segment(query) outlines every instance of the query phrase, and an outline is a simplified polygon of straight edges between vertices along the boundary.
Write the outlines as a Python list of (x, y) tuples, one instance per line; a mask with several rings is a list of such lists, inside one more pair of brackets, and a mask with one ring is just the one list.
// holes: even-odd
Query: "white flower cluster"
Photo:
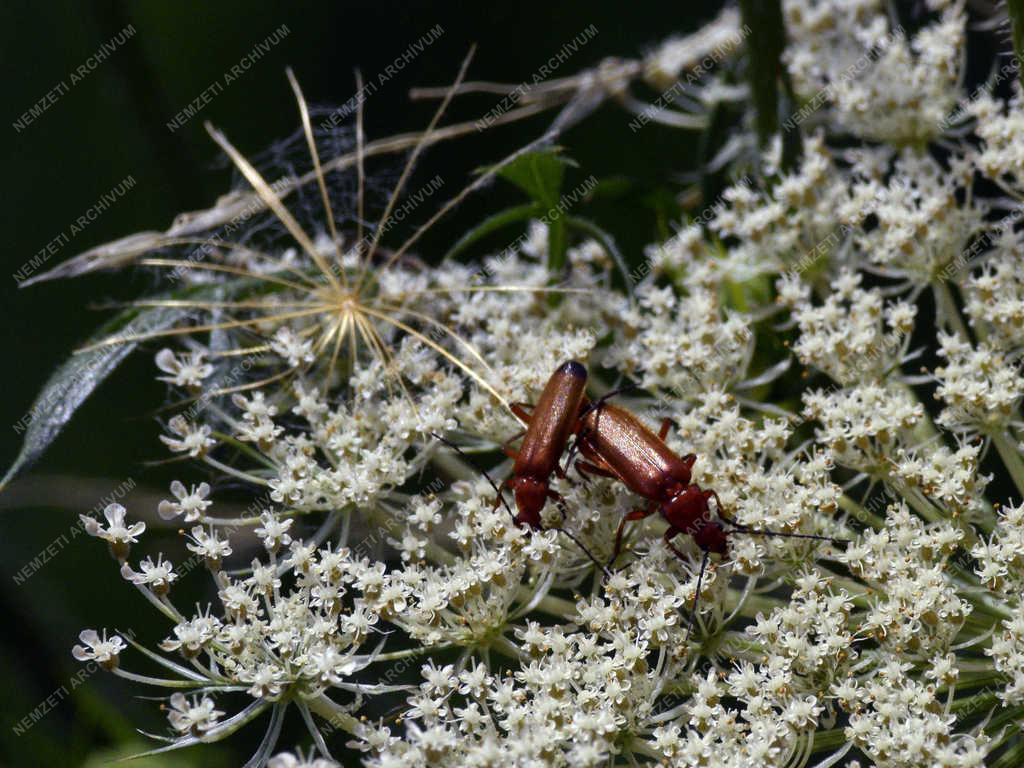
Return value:
[(753, 336), (749, 328), (749, 319), (737, 314), (725, 317), (715, 291), (697, 288), (688, 296), (678, 297), (671, 287), (660, 288), (645, 284), (638, 292), (638, 308), (623, 313), (619, 330), (625, 341), (607, 353), (604, 364), (633, 375), (637, 361), (643, 361), (643, 371), (636, 376), (645, 388), (654, 392), (667, 391), (678, 397), (685, 393), (697, 392), (713, 387), (727, 387), (744, 379), (753, 349)]
[(861, 275), (843, 269), (831, 285), (832, 291), (820, 305), (812, 303), (799, 287), (781, 286), (780, 294), (795, 298), (793, 315), (801, 334), (793, 349), (803, 364), (819, 369), (839, 384), (850, 386), (855, 384), (881, 381), (899, 368), (908, 349), (916, 315), (916, 306), (903, 300), (886, 304), (879, 290), (866, 290), (861, 287)]
[(958, 595), (946, 563), (963, 534), (945, 520), (926, 526), (904, 505), (886, 510), (886, 529), (866, 535), (862, 541), (852, 543), (842, 557), (852, 570), (868, 584), (880, 586), (878, 598), (869, 599), (870, 607), (860, 631), (875, 636), (882, 648), (904, 658), (920, 655), (930, 658), (938, 652), (948, 650), (971, 609), (970, 605)]
[(1008, 679), (1008, 684), (997, 694), (1007, 706), (1018, 706), (1024, 703), (1024, 512), (1024, 504), (1002, 509), (994, 533), (988, 541), (980, 541), (970, 552), (978, 564), (977, 575), (988, 587), (1003, 598), (1008, 607), (1007, 614), (997, 629), (990, 648), (985, 653), (991, 656), (996, 669)]
[(768, 190), (755, 188), (746, 178), (726, 189), (709, 225), (712, 231), (723, 238), (735, 238), (736, 242), (722, 257), (725, 262), (718, 274), (732, 281), (744, 282), (756, 275), (789, 271), (808, 279), (819, 273), (842, 243), (847, 227), (846, 222), (837, 218), (836, 211), (849, 204), (849, 188), (825, 142), (824, 133), (808, 136), (803, 146), (804, 154), (797, 168), (787, 171), (774, 167), (775, 158), (771, 158), (770, 169), (778, 173), (779, 181)]
[[(82, 522), (87, 533), (106, 541), (122, 575), (170, 624), (155, 652), (131, 638), (170, 678), (127, 672), (123, 637), (85, 630), (74, 657), (165, 691), (171, 747), (222, 740), (257, 718), (268, 723), (252, 766), (331, 768), (359, 753), (369, 766), (835, 766), (1013, 766), (1024, 719), (1024, 431), (1020, 367), (1024, 293), (1017, 219), (1024, 203), (1022, 99), (995, 93), (976, 98), (962, 123), (947, 118), (961, 99), (967, 16), (962, 2), (928, 1), (914, 30), (897, 29), (881, 0), (785, 0), (789, 40), (784, 62), (805, 105), (781, 130), (803, 132), (802, 158), (784, 168), (781, 136), (760, 159), (758, 176), (735, 153), (732, 181), (701, 217), (647, 250), (644, 266), (625, 276), (612, 244), (575, 233), (551, 273), (553, 230), (536, 221), (514, 247), (480, 261), (425, 267), (403, 247), (368, 255), (348, 232), (310, 238), (287, 226), (303, 249), (267, 254), (232, 248), (190, 287), (200, 310), (228, 319), (175, 330), (183, 346), (157, 352), (158, 378), (189, 398), (167, 424), (166, 447), (204, 472), (172, 483), (156, 517), (187, 524), (185, 559), (173, 566), (117, 504)], [(576, 419), (549, 475), (538, 527), (517, 524), (508, 481), (523, 428), (566, 414), (530, 412), (553, 372), (568, 359), (586, 364), (590, 402), (608, 394), (653, 431), (667, 419), (666, 447), (691, 464), (709, 518), (689, 521), (674, 503), (686, 490), (651, 461), (650, 435), (631, 435), (627, 467), (599, 466), (584, 479), (576, 462), (589, 446)], [(670, 41), (637, 67), (658, 83), (682, 77), (688, 44)], [(182, 609), (177, 583), (202, 565), (213, 584), (211, 604)], [(298, 716), (310, 737), (289, 753), (276, 744), (286, 716)], [(221, 514), (220, 492), (242, 485), (253, 501), (239, 517)], [(723, 532), (724, 555), (693, 538), (710, 519)], [(731, 12), (701, 39), (718, 40), (738, 28)]]
[(965, 308), (971, 319), (972, 325), (987, 335), (987, 340), (1000, 349), (1009, 352), (1019, 352), (1021, 347), (1021, 332), (1024, 327), (1024, 259), (1019, 241), (1008, 244), (970, 276), (965, 287), (967, 294)]
[(939, 352), (946, 361), (945, 365), (935, 368), (935, 374), (940, 382), (935, 394), (946, 406), (938, 418), (938, 423), (951, 430), (985, 434), (1004, 431), (1016, 412), (1024, 392), (1024, 380), (1016, 363), (997, 350), (986, 344), (972, 345), (956, 335), (940, 333), (938, 337)]
[(961, 96), (962, 63), (966, 21), (962, 3), (949, 0), (934, 0), (928, 4), (931, 10), (941, 10), (941, 16), (912, 35), (890, 18), (883, 0), (784, 0), (783, 7), (792, 42), (784, 55), (797, 92), (815, 106), (822, 100), (832, 108), (825, 113), (834, 128), (861, 138), (890, 143), (896, 146), (919, 144), (942, 133)]
[(838, 463), (867, 474), (884, 476), (898, 447), (912, 439), (907, 433), (924, 417), (924, 407), (907, 391), (894, 385), (862, 384), (847, 389), (809, 392), (804, 397), (806, 416), (815, 420), (821, 425), (817, 432), (817, 441), (827, 447)]
[[(913, 665), (903, 663), (897, 658), (891, 658), (863, 683), (843, 689), (839, 700), (852, 711), (848, 733), (853, 743), (867, 754), (875, 764), (903, 768), (931, 765), (946, 768), (967, 768), (984, 766), (990, 743), (986, 737), (954, 733), (956, 717), (943, 711), (941, 702), (936, 698), (935, 684), (907, 675)], [(943, 658), (925, 673), (931, 679), (941, 679), (943, 669), (949, 667)]]
[(1004, 101), (983, 90), (969, 105), (969, 111), (976, 120), (976, 133), (983, 142), (983, 149), (976, 161), (979, 169), (989, 177), (1014, 186), (1019, 192), (1024, 181), (1024, 149), (1017, 138), (1024, 127), (1024, 115), (1019, 87), (1013, 97)]
[[(906, 278), (920, 285), (943, 278), (950, 267), (967, 248), (973, 236), (983, 231), (986, 206), (970, 193), (974, 169), (966, 157), (954, 156), (941, 165), (927, 154), (906, 151), (896, 158), (890, 175), (884, 180), (868, 179), (854, 188), (854, 202), (866, 201), (850, 224), (859, 225), (857, 243), (870, 260), (891, 275)], [(877, 221), (873, 227), (863, 221), (869, 214)], [(965, 203), (958, 203), (957, 197), (965, 197)]]

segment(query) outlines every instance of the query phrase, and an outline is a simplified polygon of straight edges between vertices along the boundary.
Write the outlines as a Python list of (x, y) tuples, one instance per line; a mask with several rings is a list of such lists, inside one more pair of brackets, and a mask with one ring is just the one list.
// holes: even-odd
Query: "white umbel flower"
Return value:
[(186, 354), (176, 355), (172, 350), (165, 348), (159, 351), (155, 359), (157, 367), (169, 375), (160, 377), (158, 379), (178, 386), (193, 389), (201, 388), (204, 380), (210, 376), (214, 370), (212, 365), (206, 362), (204, 353), (200, 351), (193, 351)]
[(83, 662), (96, 661), (103, 669), (112, 670), (118, 667), (120, 654), (127, 646), (123, 639), (116, 634), (108, 638), (105, 629), (102, 635), (91, 629), (80, 632), (79, 638), (84, 645), (75, 645), (72, 650), (72, 654), (76, 660)]
[(180, 481), (172, 481), (170, 488), (171, 492), (178, 501), (174, 502), (163, 500), (158, 506), (158, 513), (164, 520), (170, 520), (180, 516), (187, 522), (194, 522), (200, 519), (205, 511), (213, 502), (206, 500), (210, 492), (210, 485), (204, 482), (188, 490)]
[(185, 453), (194, 458), (205, 454), (216, 442), (210, 437), (212, 430), (208, 425), (194, 425), (182, 416), (176, 416), (168, 422), (168, 428), (176, 437), (160, 435), (160, 439), (174, 452)]
[(172, 727), (179, 733), (199, 737), (216, 725), (219, 719), (225, 713), (216, 709), (213, 699), (208, 696), (195, 696), (187, 698), (183, 693), (174, 693), (170, 699), (170, 707), (168, 711), (168, 719)]
[(140, 563), (140, 569), (137, 573), (126, 563), (122, 565), (121, 573), (124, 578), (137, 586), (146, 587), (159, 596), (166, 595), (170, 590), (170, 586), (178, 578), (173, 569), (173, 563), (164, 560), (162, 554), (158, 554), (158, 559), (154, 562), (149, 556)]
[(106, 527), (92, 517), (85, 515), (80, 515), (80, 519), (86, 532), (90, 535), (104, 540), (108, 542), (112, 556), (121, 562), (127, 558), (131, 544), (138, 543), (138, 537), (147, 530), (144, 522), (127, 523), (127, 511), (123, 505), (113, 503), (104, 508), (104, 516), (107, 522)]

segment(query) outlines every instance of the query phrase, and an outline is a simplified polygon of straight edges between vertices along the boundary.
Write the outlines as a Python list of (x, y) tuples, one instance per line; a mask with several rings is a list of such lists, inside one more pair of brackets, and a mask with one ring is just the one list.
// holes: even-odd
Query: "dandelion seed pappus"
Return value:
[[(284, 198), (305, 183), (296, 178), (273, 183), (227, 139), (224, 133), (207, 122), (205, 128), (258, 198), (252, 208), (268, 211), (275, 217), (264, 228), (279, 227), (298, 246), (278, 254), (273, 248), (264, 253), (245, 237), (232, 241), (221, 237), (163, 239), (161, 247), (203, 245), (203, 254), (183, 259), (152, 255), (137, 259), (139, 265), (158, 268), (200, 283), (231, 280), (237, 287), (230, 296), (157, 298), (132, 302), (138, 308), (172, 307), (202, 313), (204, 320), (132, 336), (112, 335), (80, 351), (132, 342), (176, 338), (210, 347), (203, 355), (212, 360), (245, 356), (259, 362), (251, 368), (261, 375), (207, 392), (207, 396), (218, 396), (299, 382), (317, 385), (319, 393), (350, 389), (349, 377), (361, 371), (367, 358), (381, 370), (389, 395), (399, 394), (417, 416), (420, 410), (402, 371), (400, 340), (409, 340), (443, 359), (508, 411), (515, 413), (505, 396), (492, 383), (499, 378), (474, 344), (428, 302), (493, 292), (566, 293), (581, 289), (505, 284), (443, 284), (431, 282), (410, 250), (435, 224), (524, 150), (519, 150), (495, 164), (443, 204), (398, 245), (385, 247), (384, 236), (427, 196), (418, 192), (403, 203), (414, 168), (427, 145), (440, 140), (438, 124), (451, 99), (444, 99), (426, 129), (419, 133), (375, 223), (369, 223), (367, 204), (368, 175), (365, 166), (373, 148), (364, 141), (362, 101), (357, 104), (353, 156), (322, 165), (310, 111), (294, 73), (286, 72), (297, 102), (303, 136), (318, 194), (311, 195), (324, 214), (320, 235), (311, 234), (309, 224), (300, 222), (301, 206), (285, 204)], [(355, 165), (355, 211), (341, 211), (352, 223), (351, 231), (339, 229), (327, 177)], [(451, 91), (463, 81), (473, 52), (464, 61)], [(204, 344), (203, 334), (225, 338), (227, 344)], [(436, 177), (430, 182), (430, 195), (440, 188)], [(234, 221), (228, 232), (243, 225)], [(254, 215), (249, 210), (242, 224)]]

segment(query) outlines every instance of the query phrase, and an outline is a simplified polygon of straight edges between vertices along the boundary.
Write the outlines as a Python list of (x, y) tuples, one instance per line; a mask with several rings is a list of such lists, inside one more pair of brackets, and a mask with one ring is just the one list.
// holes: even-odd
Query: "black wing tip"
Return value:
[(579, 362), (574, 360), (570, 360), (562, 364), (558, 369), (558, 373), (569, 375), (577, 378), (586, 379), (588, 374), (584, 365)]

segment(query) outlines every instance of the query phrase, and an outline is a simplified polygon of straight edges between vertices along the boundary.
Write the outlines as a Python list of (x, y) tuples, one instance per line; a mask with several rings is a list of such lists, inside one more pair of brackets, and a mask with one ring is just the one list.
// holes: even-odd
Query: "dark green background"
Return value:
[[(134, 296), (155, 286), (147, 273), (103, 274), (19, 290), (11, 274), (129, 173), (137, 186), (53, 257), (52, 265), (94, 245), (143, 229), (165, 229), (177, 212), (207, 207), (229, 187), (230, 175), (201, 125), (205, 118), (220, 126), (243, 152), (254, 153), (294, 131), (299, 121), (283, 69), (292, 65), (311, 102), (338, 106), (352, 95), (355, 65), (371, 78), (437, 23), (445, 34), (366, 102), (367, 131), (371, 138), (424, 127), (432, 106), (408, 102), (408, 87), (449, 83), (472, 41), (480, 46), (469, 77), (514, 82), (526, 80), (567, 41), (593, 23), (599, 33), (558, 71), (561, 77), (608, 56), (636, 56), (670, 34), (690, 31), (711, 17), (716, 2), (528, 2), (524, 3), (280, 2), (75, 2), (8, 0), (0, 14), (4, 167), (0, 296), (3, 305), (0, 463), (13, 460), (19, 440), (10, 425), (22, 418), (47, 375), (103, 320), (91, 305)], [(149, 350), (134, 357), (83, 406), (61, 438), (27, 476), (0, 495), (3, 532), (0, 536), (0, 766), (77, 766), (132, 738), (135, 726), (162, 732), (166, 722), (153, 704), (132, 697), (154, 693), (100, 674), (78, 687), (21, 737), (12, 726), (69, 681), (79, 667), (69, 653), (83, 627), (130, 627), (152, 646), (166, 635), (166, 624), (118, 575), (102, 544), (79, 536), (20, 587), (12, 576), (126, 477), (139, 484), (127, 506), (151, 511), (171, 476), (197, 480), (192, 468), (146, 468), (141, 461), (164, 457), (153, 410), (164, 400)], [(587, 211), (611, 227), (633, 261), (658, 231), (649, 196), (657, 189), (677, 189), (672, 176), (692, 165), (697, 136), (650, 126), (633, 135), (625, 113), (609, 105), (562, 140), (581, 166), (567, 185), (590, 175), (621, 175), (636, 182), (624, 199)], [(442, 171), (448, 196), (468, 172), (536, 136), (546, 124), (542, 118), (427, 152), (419, 172), (426, 178)], [(164, 124), (282, 23), (291, 30), (287, 37), (184, 127), (172, 134)], [(129, 22), (136, 35), (20, 133), (10, 124)], [(424, 247), (427, 260), (483, 213), (522, 200), (498, 184), (469, 204)], [(250, 754), (262, 731), (254, 726), (221, 747), (190, 752), (160, 765), (238, 765)], [(493, 107), (497, 98), (479, 95), (456, 103), (448, 120), (477, 118)], [(173, 559), (181, 560), (181, 543), (162, 543)], [(157, 534), (134, 557), (161, 548)], [(128, 653), (126, 667), (142, 669), (138, 654)]]

